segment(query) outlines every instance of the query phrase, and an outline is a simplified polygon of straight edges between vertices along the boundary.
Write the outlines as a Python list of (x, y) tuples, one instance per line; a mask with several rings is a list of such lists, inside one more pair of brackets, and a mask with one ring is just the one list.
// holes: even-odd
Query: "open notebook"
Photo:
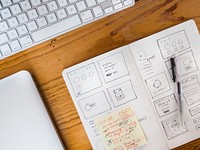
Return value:
[[(95, 122), (96, 120), (114, 112), (131, 107), (138, 119), (146, 139), (145, 144), (133, 149), (136, 150), (166, 150), (174, 148), (200, 137), (200, 84), (199, 80), (200, 76), (200, 38), (198, 30), (194, 21), (190, 20), (186, 22), (160, 32), (128, 45), (119, 48), (76, 65), (66, 69), (63, 72), (63, 76), (77, 110), (84, 126), (93, 148), (98, 150), (107, 149), (107, 145), (103, 141), (100, 130)], [(180, 59), (182, 90), (183, 104), (183, 124), (181, 125), (179, 121), (179, 117), (177, 101), (175, 94), (175, 88), (172, 80), (171, 69), (169, 62), (170, 57), (175, 54), (178, 55)]]

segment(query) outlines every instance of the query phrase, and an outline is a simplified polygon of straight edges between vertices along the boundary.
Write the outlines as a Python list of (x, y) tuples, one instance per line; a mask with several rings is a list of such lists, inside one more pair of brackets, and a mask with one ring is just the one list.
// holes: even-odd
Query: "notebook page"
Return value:
[[(198, 30), (194, 21), (191, 20), (186, 22), (153, 35), (136, 42), (129, 45), (131, 49), (133, 55), (147, 91), (148, 91), (154, 110), (163, 133), (170, 148), (170, 149), (176, 147), (200, 137), (200, 81), (199, 83), (200, 75), (200, 70), (199, 72), (200, 64), (200, 39)], [(169, 61), (170, 57), (175, 55), (179, 57), (179, 66), (181, 71), (180, 76), (182, 88), (182, 92), (183, 120), (183, 125), (180, 124), (180, 118), (177, 100), (177, 96), (174, 82), (172, 80), (172, 76), (171, 65)]]
[[(136, 150), (169, 150), (166, 144), (163, 136), (160, 130), (149, 102), (148, 99), (148, 95), (145, 91), (141, 79), (136, 70), (130, 50), (127, 45), (125, 46), (114, 50), (71, 67), (63, 71), (63, 76), (70, 93), (73, 101), (78, 112), (80, 117), (89, 139), (92, 145), (93, 149), (98, 150), (102, 150), (106, 149), (101, 137), (100, 132), (98, 128), (95, 124), (95, 120), (101, 118), (114, 112), (118, 111), (118, 109), (124, 109), (128, 107), (132, 107), (139, 122), (145, 136), (147, 142), (139, 147), (131, 149)], [(163, 139), (158, 145), (157, 140), (158, 138)]]

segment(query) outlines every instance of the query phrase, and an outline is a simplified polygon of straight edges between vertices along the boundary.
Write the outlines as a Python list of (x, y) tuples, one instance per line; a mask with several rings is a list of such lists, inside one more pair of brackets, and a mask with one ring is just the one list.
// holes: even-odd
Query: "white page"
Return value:
[[(186, 22), (148, 37), (133, 43), (129, 45), (131, 49), (133, 55), (147, 91), (148, 91), (153, 107), (163, 133), (170, 148), (176, 147), (200, 137), (200, 81), (199, 83), (200, 73), (199, 71), (200, 67), (200, 39), (198, 30), (194, 21), (191, 20)], [(178, 106), (177, 101), (175, 97), (175, 87), (172, 78), (169, 60), (172, 55), (179, 56), (180, 77), (182, 85), (183, 99), (182, 106), (183, 104), (183, 124), (184, 125), (180, 126), (180, 118)]]
[[(133, 60), (132, 55), (128, 46), (125, 46), (117, 49), (94, 58), (64, 70), (63, 75), (67, 86), (70, 92), (72, 99), (79, 114), (92, 146), (96, 150), (101, 150), (105, 149), (100, 136), (99, 137), (98, 129), (95, 127), (94, 120), (103, 116), (107, 114), (129, 106), (134, 110), (146, 137), (147, 143), (144, 145), (137, 148), (132, 148), (135, 150), (168, 150), (168, 147), (165, 142), (164, 136), (163, 136), (155, 117), (151, 104), (149, 101), (148, 95), (146, 92), (139, 74), (138, 75), (137, 70)], [(157, 140), (157, 139), (159, 139), (159, 144)]]

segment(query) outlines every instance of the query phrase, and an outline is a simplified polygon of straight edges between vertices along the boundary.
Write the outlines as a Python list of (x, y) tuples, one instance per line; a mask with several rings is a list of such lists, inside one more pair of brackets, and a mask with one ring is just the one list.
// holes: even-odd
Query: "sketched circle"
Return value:
[(80, 78), (79, 77), (75, 77), (73, 81), (76, 85), (78, 83), (80, 82)]
[(189, 65), (191, 63), (191, 59), (187, 57), (183, 59), (183, 64), (185, 65)]
[(86, 80), (87, 79), (87, 75), (85, 74), (84, 73), (81, 77), (82, 80)]
[(180, 38), (178, 41), (178, 44), (182, 44), (183, 42), (182, 38), (181, 40)]
[(90, 73), (89, 71), (89, 76), (92, 77), (94, 76), (94, 72), (92, 70)]
[(160, 88), (162, 84), (162, 82), (158, 79), (156, 79), (153, 84), (153, 87), (156, 88)]
[(172, 43), (173, 48), (174, 47), (176, 46), (176, 42), (174, 40)]
[(170, 49), (170, 45), (168, 43), (165, 45), (165, 49), (168, 50)]

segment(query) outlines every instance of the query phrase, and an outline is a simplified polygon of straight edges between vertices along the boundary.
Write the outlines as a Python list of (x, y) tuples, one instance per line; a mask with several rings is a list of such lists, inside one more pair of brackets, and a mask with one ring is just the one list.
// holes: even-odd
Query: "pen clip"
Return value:
[(172, 71), (172, 77), (174, 82), (176, 82), (176, 66), (175, 59), (174, 58), (170, 58), (170, 60)]

